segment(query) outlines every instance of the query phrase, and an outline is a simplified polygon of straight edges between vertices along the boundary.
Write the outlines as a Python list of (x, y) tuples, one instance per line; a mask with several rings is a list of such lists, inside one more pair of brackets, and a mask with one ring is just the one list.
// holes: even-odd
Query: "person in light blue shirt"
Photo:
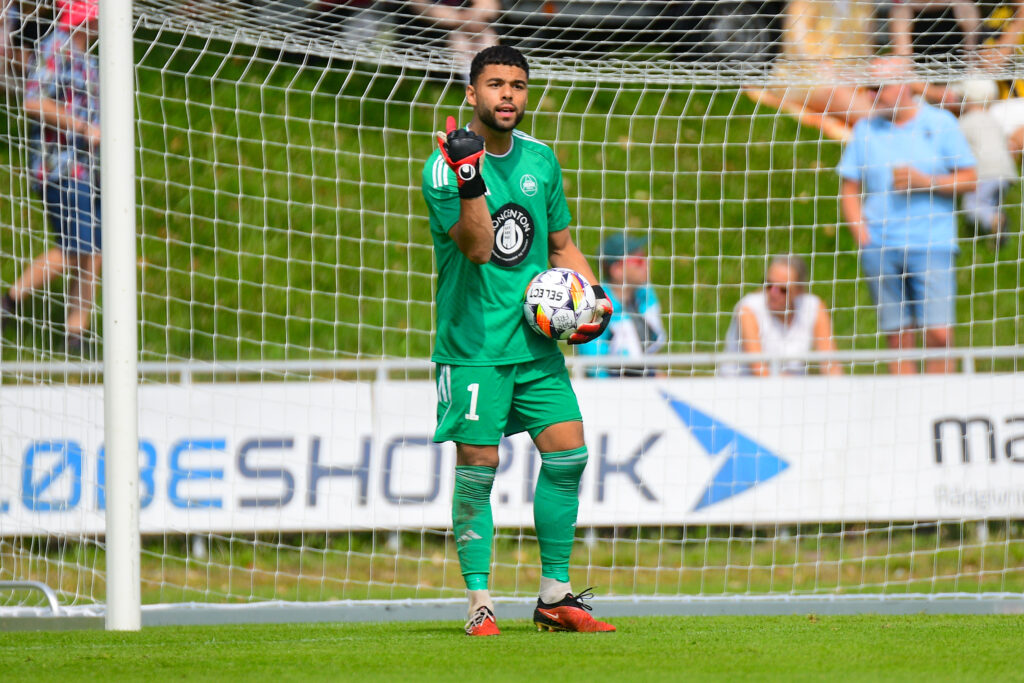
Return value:
[[(977, 181), (976, 162), (954, 116), (912, 97), (909, 62), (900, 57), (877, 57), (870, 69), (877, 83), (872, 116), (857, 122), (837, 168), (842, 181), (840, 202), (846, 220), (860, 248), (861, 265), (878, 308), (878, 326), (886, 335), (889, 348), (913, 348), (917, 342), (917, 330), (922, 329), (926, 347), (944, 348), (950, 346), (955, 315), (955, 258), (958, 252), (955, 195), (973, 190)], [(928, 372), (952, 372), (953, 361), (937, 357), (926, 362)], [(892, 371), (899, 374), (916, 372), (916, 364), (910, 361), (893, 362)]]
[(601, 249), (601, 267), (603, 274), (605, 291), (614, 306), (614, 312), (608, 327), (602, 335), (588, 344), (576, 347), (579, 353), (587, 355), (610, 355), (623, 357), (621, 365), (611, 367), (593, 366), (586, 369), (589, 377), (621, 377), (654, 376), (655, 370), (646, 366), (644, 356), (658, 352), (665, 345), (667, 336), (661, 317), (661, 307), (657, 296), (649, 281), (647, 241), (643, 236), (630, 236), (623, 231), (614, 233), (604, 240)]

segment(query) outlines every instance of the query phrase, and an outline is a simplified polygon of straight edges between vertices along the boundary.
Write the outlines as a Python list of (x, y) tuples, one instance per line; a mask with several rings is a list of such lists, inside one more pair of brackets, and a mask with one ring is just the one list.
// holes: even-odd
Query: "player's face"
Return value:
[(875, 89), (873, 111), (874, 115), (891, 120), (895, 119), (899, 111), (912, 103), (910, 87), (905, 84), (883, 84)]
[(467, 87), (467, 101), (474, 109), (475, 116), (485, 125), (496, 132), (509, 132), (519, 124), (525, 114), (525, 109), (527, 102), (527, 75), (521, 68), (507, 65), (486, 65), (474, 83)]
[(73, 28), (71, 32), (74, 40), (78, 40), (81, 46), (90, 46), (95, 42), (98, 37), (98, 18), (95, 18), (81, 22)]
[(645, 252), (634, 252), (621, 261), (622, 267), (622, 279), (624, 284), (638, 286), (646, 284), (648, 280), (648, 261)]
[(783, 264), (776, 264), (768, 269), (765, 287), (768, 307), (773, 311), (784, 312), (792, 309), (792, 305), (799, 293), (799, 286), (795, 281), (795, 277), (790, 268)]
[(874, 116), (894, 121), (899, 117), (902, 111), (913, 108), (914, 104), (913, 95), (911, 87), (907, 82), (912, 73), (912, 69), (909, 60), (899, 57), (889, 56), (875, 59), (869, 69), (869, 76), (881, 85), (867, 90), (872, 91), (874, 98), (872, 112)]

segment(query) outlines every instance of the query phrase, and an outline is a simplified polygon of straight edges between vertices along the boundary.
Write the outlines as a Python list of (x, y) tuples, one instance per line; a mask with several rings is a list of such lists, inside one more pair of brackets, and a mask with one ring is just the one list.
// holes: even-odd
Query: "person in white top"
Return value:
[(1019, 176), (1017, 165), (1010, 152), (1010, 143), (1007, 135), (996, 118), (986, 107), (998, 98), (999, 88), (995, 81), (984, 79), (975, 79), (960, 83), (958, 88), (963, 100), (963, 109), (959, 118), (959, 125), (976, 159), (978, 180), (975, 190), (962, 194), (962, 208), (968, 219), (985, 232), (995, 236), (996, 246), (1004, 244), (1004, 227), (1007, 220), (1003, 206), (1006, 193)]
[[(725, 350), (731, 352), (763, 353), (783, 355), (801, 354), (812, 350), (823, 351), (834, 351), (836, 347), (832, 338), (831, 318), (821, 299), (806, 291), (807, 267), (801, 258), (794, 256), (774, 257), (767, 270), (765, 287), (745, 296), (738, 302), (726, 337)], [(722, 374), (737, 374), (763, 376), (774, 374), (770, 363), (753, 362), (739, 366), (734, 364), (722, 367)], [(790, 359), (781, 362), (779, 369), (782, 374), (800, 375), (809, 373), (807, 364), (804, 360)], [(835, 362), (825, 362), (820, 368), (822, 374), (836, 375), (841, 373), (841, 367)]]

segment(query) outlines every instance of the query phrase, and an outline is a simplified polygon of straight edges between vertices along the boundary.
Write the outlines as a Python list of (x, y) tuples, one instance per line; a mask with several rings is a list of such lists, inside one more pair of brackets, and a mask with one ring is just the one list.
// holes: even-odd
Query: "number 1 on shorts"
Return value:
[(479, 383), (473, 383), (467, 386), (467, 391), (471, 392), (471, 396), (469, 412), (464, 415), (466, 420), (474, 421), (478, 421), (479, 417), (476, 411), (477, 410), (477, 406), (479, 387)]

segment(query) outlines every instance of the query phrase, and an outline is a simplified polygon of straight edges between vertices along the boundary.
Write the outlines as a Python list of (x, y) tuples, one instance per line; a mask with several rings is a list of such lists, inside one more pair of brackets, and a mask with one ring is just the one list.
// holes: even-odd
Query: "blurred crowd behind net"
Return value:
[[(419, 174), (445, 113), (467, 114), (462, 95), (469, 57), (498, 40), (525, 50), (536, 80), (523, 130), (552, 145), (564, 171), (577, 243), (593, 259), (609, 236), (625, 229), (643, 233), (649, 241), (651, 281), (662, 303), (669, 353), (721, 351), (736, 301), (764, 283), (766, 265), (775, 254), (797, 253), (809, 260), (811, 288), (832, 311), (838, 349), (881, 349), (872, 306), (838, 207), (836, 164), (852, 120), (836, 108), (842, 82), (872, 87), (867, 64), (876, 54), (906, 54), (918, 65), (912, 77), (939, 85), (981, 79), (998, 83), (1000, 99), (1014, 99), (1024, 24), (1024, 3), (852, 1), (548, 1), (135, 0), (137, 163), (140, 248), (140, 355), (145, 360), (428, 357), (431, 346), (433, 263)], [(1009, 346), (1020, 342), (1020, 262), (1016, 239), (996, 253), (967, 226), (961, 230), (955, 346)], [(0, 238), (10, 258), (0, 269), (5, 286), (47, 243), (45, 219), (27, 178), (29, 125), (14, 82), (5, 99), (10, 155), (2, 164), (12, 218)], [(5, 360), (50, 360), (61, 351), (43, 329), (60, 311), (40, 312), (26, 305), (5, 335)], [(9, 44), (21, 44), (25, 60), (38, 36), (46, 35), (61, 3), (3, 0)], [(1009, 195), (1011, 235), (1019, 224), (1018, 186)], [(956, 91), (936, 90), (935, 104), (956, 109)], [(822, 110), (806, 86), (830, 83)], [(99, 359), (99, 343), (86, 347)]]
[(769, 62), (837, 59), (854, 63), (878, 51), (913, 53), (921, 66), (949, 79), (948, 68), (987, 69), (992, 75), (1011, 67), (1015, 50), (996, 50), (1021, 28), (1017, 24), (1018, 3), (957, 1), (827, 0), (762, 1), (746, 0), (417, 0), (405, 3), (399, 0), (197, 0), (190, 2), (136, 1), (149, 19), (202, 24), (207, 30), (227, 36), (248, 32), (269, 36), (305, 50), (359, 54), (412, 66), (424, 59), (436, 63), (452, 59), (464, 61), (476, 50), (498, 40), (518, 46), (542, 67), (601, 70), (603, 60), (669, 68), (672, 73), (720, 80), (730, 74), (749, 79)]

